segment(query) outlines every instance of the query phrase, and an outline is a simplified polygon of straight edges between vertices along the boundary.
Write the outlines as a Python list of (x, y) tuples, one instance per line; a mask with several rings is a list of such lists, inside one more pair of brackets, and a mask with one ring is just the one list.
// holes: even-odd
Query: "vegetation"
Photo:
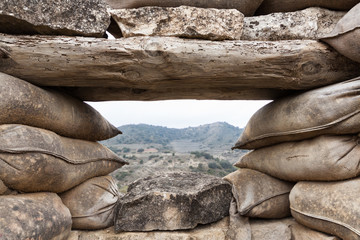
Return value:
[(230, 146), (234, 143), (241, 133), (242, 129), (233, 126), (224, 122), (217, 122), (219, 123), (208, 124), (197, 127), (191, 127), (183, 129), (177, 129), (143, 124), (133, 125), (123, 125), (118, 128), (124, 133), (109, 140), (103, 141), (108, 146), (119, 144), (160, 144), (165, 146), (176, 140), (189, 139), (194, 142), (200, 142), (210, 146), (210, 145), (215, 146), (226, 144)]
[(204, 157), (204, 158), (209, 160), (214, 159), (214, 157), (208, 153), (204, 152), (203, 152), (193, 151), (195, 152), (191, 152), (191, 154), (195, 155), (196, 158), (199, 158)]
[[(122, 191), (126, 191), (125, 186), (137, 179), (156, 174), (160, 174), (169, 171), (190, 171), (213, 175), (222, 177), (236, 170), (231, 163), (237, 160), (244, 151), (229, 151), (241, 133), (241, 129), (232, 126), (226, 123), (216, 123), (201, 126), (196, 128), (174, 129), (154, 126), (142, 124), (138, 125), (127, 125), (119, 127), (125, 134), (101, 142), (106, 146), (129, 162), (131, 164), (122, 167), (111, 174), (117, 181), (119, 187)], [(145, 151), (152, 148), (157, 149), (157, 153)]]
[(147, 158), (150, 160), (154, 158), (158, 158), (160, 156), (158, 155), (151, 155)]

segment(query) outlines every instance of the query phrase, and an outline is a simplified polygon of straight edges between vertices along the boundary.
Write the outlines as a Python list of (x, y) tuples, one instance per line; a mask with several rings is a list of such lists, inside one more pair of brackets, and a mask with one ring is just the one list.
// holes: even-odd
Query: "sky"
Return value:
[(165, 101), (119, 101), (97, 102), (87, 102), (97, 110), (110, 122), (117, 127), (127, 124), (139, 124), (141, 123), (172, 128), (180, 128), (193, 127), (216, 122), (225, 122), (238, 127), (244, 127), (252, 115), (260, 108), (270, 101), (243, 101), (233, 100), (229, 101), (221, 100), (169, 100)]

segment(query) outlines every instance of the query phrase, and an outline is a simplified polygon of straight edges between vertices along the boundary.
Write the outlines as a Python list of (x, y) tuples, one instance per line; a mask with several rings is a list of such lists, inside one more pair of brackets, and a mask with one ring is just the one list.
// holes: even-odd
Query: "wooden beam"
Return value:
[(241, 88), (199, 88), (185, 89), (181, 88), (171, 89), (148, 89), (126, 88), (77, 87), (66, 87), (59, 90), (85, 101), (103, 101), (126, 100), (139, 100), (143, 101), (166, 100), (186, 99), (209, 100), (215, 99), (218, 100), (270, 100), (296, 93), (295, 91), (273, 89)]
[[(346, 80), (360, 75), (360, 65), (340, 55), (334, 50), (325, 44), (311, 40), (277, 41), (273, 42), (263, 41), (226, 41), (218, 42), (167, 37), (136, 37), (111, 40), (82, 37), (21, 36), (20, 36), (0, 34), (0, 71), (42, 86), (143, 89), (158, 92), (163, 92), (167, 89), (187, 89), (196, 93), (196, 89), (222, 89), (226, 91), (246, 89), (305, 90)], [(263, 99), (254, 90), (254, 98), (246, 94), (246, 98)], [(222, 98), (215, 95), (208, 95), (213, 99)], [(182, 98), (180, 93), (172, 98)]]

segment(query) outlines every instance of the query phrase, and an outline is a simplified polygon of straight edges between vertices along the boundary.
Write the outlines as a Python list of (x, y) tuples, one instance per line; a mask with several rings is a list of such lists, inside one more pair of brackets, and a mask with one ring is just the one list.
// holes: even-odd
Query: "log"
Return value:
[[(109, 40), (85, 37), (19, 36), (0, 34), (0, 71), (14, 76), (41, 86), (139, 89), (155, 91), (165, 91), (170, 88), (178, 92), (171, 99), (182, 97), (181, 89), (187, 89), (191, 91), (198, 89), (221, 89), (233, 91), (243, 89), (256, 89), (263, 89), (286, 90), (305, 90), (346, 80), (360, 75), (360, 65), (342, 56), (325, 44), (312, 40), (272, 41), (226, 41), (218, 42), (167, 37), (137, 37)], [(217, 99), (216, 95), (209, 95), (209, 99)], [(240, 96), (233, 99), (245, 99)], [(247, 93), (246, 99), (251, 98)], [(256, 99), (263, 99), (260, 95)]]
[(118, 88), (86, 87), (62, 87), (55, 89), (60, 90), (79, 99), (87, 101), (96, 101), (135, 100), (147, 101), (162, 100), (195, 99), (200, 100), (210, 100), (214, 99), (219, 100), (269, 100), (276, 99), (293, 94), (297, 93), (297, 91), (274, 89), (240, 88), (242, 87), (224, 88), (204, 88), (200, 87), (187, 89), (182, 88), (162, 89), (152, 89), (130, 88)]

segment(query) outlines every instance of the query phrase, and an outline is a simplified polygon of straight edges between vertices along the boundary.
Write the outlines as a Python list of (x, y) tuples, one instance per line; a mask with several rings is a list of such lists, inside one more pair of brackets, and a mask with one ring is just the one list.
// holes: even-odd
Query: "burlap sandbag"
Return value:
[(360, 178), (350, 180), (335, 182), (300, 182), (295, 185), (290, 194), (291, 213), (298, 222), (310, 228), (337, 236), (345, 240), (360, 239)]
[(100, 113), (87, 104), (65, 94), (51, 90), (44, 90), (29, 83), (0, 72), (0, 124), (22, 124), (47, 129), (55, 132), (63, 136), (87, 140), (96, 141), (107, 139), (122, 133), (101, 116)]
[(34, 239), (38, 240), (42, 239), (51, 240), (58, 240), (67, 239), (71, 230), (71, 217), (70, 212), (63, 204), (60, 198), (54, 193), (33, 193), (31, 194), (21, 194), (14, 196), (0, 196), (0, 239), (8, 240), (23, 239)]
[(17, 194), (17, 192), (10, 189), (0, 180), (0, 195), (13, 195)]
[(360, 40), (359, 42), (360, 36), (360, 2), (348, 12), (337, 24), (333, 31), (329, 35), (325, 36), (322, 40), (328, 43), (340, 53), (345, 56), (357, 62), (360, 62)]
[(116, 9), (123, 8), (136, 8), (148, 6), (169, 7), (178, 7), (183, 5), (204, 8), (230, 9), (236, 9), (243, 13), (246, 16), (252, 16), (263, 0), (106, 0), (112, 8)]
[(358, 0), (300, 0), (264, 0), (256, 12), (257, 16), (258, 15), (268, 14), (276, 12), (290, 12), (299, 10), (304, 9), (310, 7), (319, 7), (336, 10), (349, 10), (360, 1)]
[(71, 228), (75, 229), (91, 230), (100, 229), (112, 226), (114, 223), (114, 209), (119, 197), (119, 193), (114, 179), (110, 176), (103, 176), (90, 179), (79, 185), (59, 195), (63, 202), (69, 209), (71, 213), (73, 223)]
[(234, 166), (241, 168), (248, 168), (259, 171), (278, 178), (289, 181), (324, 181), (345, 180), (360, 175), (360, 155), (359, 136), (345, 135), (340, 136), (332, 135), (323, 135), (312, 139), (295, 142), (290, 142), (282, 143), (268, 147), (257, 149), (241, 157), (241, 159)]
[(224, 177), (224, 179), (233, 185), (233, 194), (237, 203), (237, 209), (240, 215), (251, 217), (266, 218), (282, 218), (290, 215), (289, 202), (288, 196), (293, 184), (288, 182), (282, 181), (257, 171), (249, 169), (240, 169)]
[(98, 143), (81, 140), (62, 137), (50, 131), (29, 126), (8, 124), (10, 125), (0, 125), (0, 178), (7, 187), (17, 190), (25, 192), (47, 191), (54, 192), (63, 192), (79, 184), (84, 181), (93, 177), (105, 175), (128, 163), (118, 157), (115, 153)]
[(310, 138), (325, 134), (354, 134), (360, 132), (360, 77), (354, 79), (320, 88), (308, 91), (304, 93), (279, 99), (268, 104), (259, 110), (252, 116), (236, 144), (234, 148), (247, 149), (254, 149), (271, 145), (283, 142), (301, 140)]

